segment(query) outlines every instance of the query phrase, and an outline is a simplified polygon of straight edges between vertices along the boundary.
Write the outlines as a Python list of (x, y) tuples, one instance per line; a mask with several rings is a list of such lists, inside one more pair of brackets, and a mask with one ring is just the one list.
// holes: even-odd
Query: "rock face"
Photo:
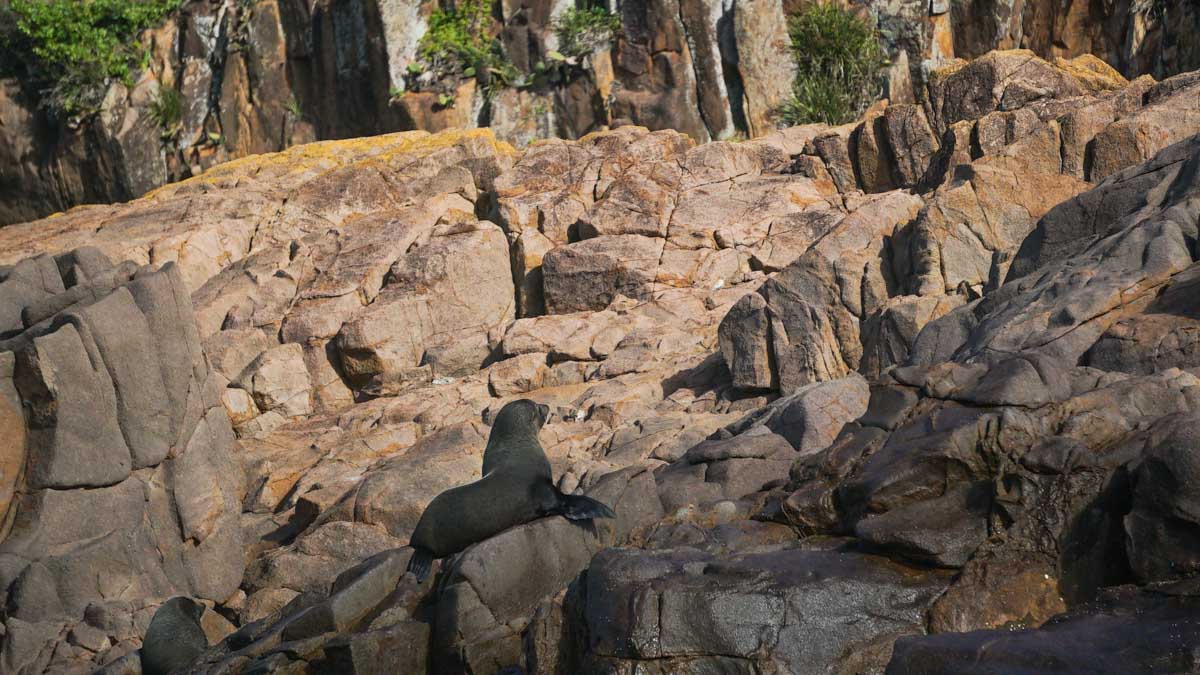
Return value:
[[(18, 439), (0, 462), (6, 534), (0, 549), (7, 613), (0, 654), (5, 672), (137, 672), (137, 644), (156, 603), (174, 593), (202, 599), (211, 647), (192, 672), (846, 672), (1079, 671), (1079, 654), (1099, 654), (1112, 672), (1193, 672), (1200, 524), (1196, 498), (1200, 350), (1195, 349), (1200, 82), (1194, 75), (1127, 81), (1086, 58), (1044, 62), (1028, 51), (1010, 50), (928, 73), (931, 104), (883, 103), (847, 127), (796, 127), (735, 144), (630, 126), (514, 150), (486, 130), (408, 133), (315, 144), (229, 162), (125, 205), (87, 207), (0, 231), (0, 436)], [(407, 574), (408, 539), (424, 507), (441, 491), (479, 478), (493, 415), (520, 396), (551, 408), (540, 437), (561, 490), (602, 500), (618, 517), (589, 523), (539, 518), (445, 559), (422, 586)], [(663, 47), (661, 71), (644, 71), (621, 105), (665, 115), (663, 77), (713, 73), (721, 51), (682, 38)], [(696, 36), (717, 9), (687, 5), (624, 7), (622, 12), (679, 21), (675, 29)], [(720, 137), (721, 100), (705, 98), (692, 121)], [(654, 45), (629, 36), (619, 68), (634, 68)], [(921, 4), (914, 17), (935, 10), (934, 35), (948, 19), (946, 3)]]
[[(455, 127), (491, 126), (502, 139), (522, 145), (546, 137), (580, 138), (589, 132), (627, 124), (682, 131), (697, 142), (769, 135), (778, 126), (778, 110), (790, 94), (795, 66), (788, 51), (787, 16), (795, 3), (766, 0), (738, 3), (703, 0), (640, 0), (615, 7), (622, 27), (610, 39), (563, 65), (556, 22), (567, 8), (561, 2), (495, 2), (493, 34), (516, 75), (510, 85), (490, 94), (473, 78), (455, 78), (410, 91), (418, 48), (438, 4), (428, 0), (368, 0), (343, 6), (326, 0), (304, 4), (257, 0), (249, 6), (230, 0), (189, 0), (163, 23), (139, 36), (149, 61), (130, 83), (111, 83), (98, 114), (74, 126), (50, 119), (39, 107), (37, 85), (8, 78), (0, 84), (0, 224), (23, 222), (82, 203), (130, 200), (170, 181), (193, 176), (229, 160), (313, 141), (413, 130), (440, 131)], [(856, 140), (864, 167), (886, 151), (879, 133), (907, 136), (898, 174), (864, 168), (859, 175), (870, 185), (908, 185), (921, 177), (913, 171), (934, 148), (924, 119), (940, 119), (942, 99), (972, 109), (994, 98), (1009, 110), (1056, 88), (1054, 69), (1042, 68), (1048, 80), (1026, 68), (1010, 87), (983, 86), (975, 95), (942, 94), (936, 69), (1000, 49), (1027, 49), (1050, 62), (1068, 62), (1087, 92), (1104, 83), (1116, 70), (1129, 79), (1147, 73), (1159, 79), (1200, 67), (1200, 13), (1189, 0), (1092, 2), (1088, 0), (965, 1), (857, 0), (850, 4), (875, 24), (893, 64), (887, 72), (886, 96), (895, 104), (917, 104), (876, 119), (873, 130)], [(168, 130), (154, 122), (153, 106), (166, 88), (179, 93), (181, 118)]]
[(759, 668), (787, 671), (834, 672), (851, 660), (860, 668), (877, 669), (887, 662), (887, 642), (899, 635), (921, 632), (920, 617), (946, 583), (946, 573), (912, 571), (879, 558), (830, 550), (788, 550), (748, 554), (725, 560), (687, 549), (660, 551), (627, 551), (612, 548), (594, 558), (586, 582), (584, 611), (591, 644), (588, 669), (608, 672), (652, 660), (661, 673), (683, 668), (743, 671)]
[[(1072, 254), (1114, 231), (1153, 195), (1153, 184), (1166, 191), (1181, 163), (1194, 152), (1194, 142), (1181, 140), (1200, 131), (1196, 118), (1200, 89), (1189, 74), (1156, 84), (1144, 78), (1121, 88), (1084, 95), (1090, 81), (1063, 63), (1056, 67), (1020, 51), (992, 53), (965, 66), (935, 71), (932, 127), (943, 131), (940, 147), (926, 158), (916, 190), (921, 200), (906, 192), (886, 192), (873, 198), (825, 234), (825, 238), (736, 305), (720, 329), (722, 350), (738, 387), (788, 391), (809, 382), (836, 378), (855, 370), (872, 377), (911, 358), (926, 364), (949, 358), (962, 341), (982, 350), (984, 341), (962, 333), (979, 315), (978, 295)], [(831, 131), (813, 138), (812, 148), (834, 176), (839, 157), (849, 158), (845, 178), (862, 175), (862, 139), (877, 128), (868, 119), (843, 136)], [(901, 175), (905, 151), (884, 157), (888, 176)], [(883, 137), (894, 147), (906, 147), (904, 134), (890, 135), (903, 127), (885, 126)], [(1150, 121), (1173, 109), (1180, 126), (1159, 127)], [(1110, 154), (1122, 160), (1098, 162), (1117, 137), (1122, 148)], [(1146, 149), (1157, 155), (1137, 170), (1124, 163), (1149, 156)], [(1019, 286), (1011, 285), (982, 303), (999, 302)], [(1163, 131), (1133, 136), (1123, 130), (1150, 126)], [(1030, 326), (996, 321), (1016, 336)], [(879, 189), (860, 180), (838, 189)], [(1136, 218), (1169, 212), (1173, 201)], [(932, 322), (924, 340), (917, 335)], [(1142, 270), (1141, 260), (1128, 264)], [(889, 105), (882, 118), (898, 107)]]
[(5, 589), (6, 637), (0, 656), (8, 673), (62, 669), (73, 658), (117, 654), (136, 645), (157, 601), (181, 594), (219, 603), (232, 598), (241, 583), (243, 539), (238, 517), (243, 490), (237, 466), (234, 433), (219, 400), (220, 383), (202, 353), (183, 276), (172, 262), (159, 269), (128, 262), (115, 266), (95, 248), (82, 248), (59, 255), (27, 258), (2, 273), (0, 300), (5, 308), (0, 330), (0, 418), (4, 432), (0, 585)]

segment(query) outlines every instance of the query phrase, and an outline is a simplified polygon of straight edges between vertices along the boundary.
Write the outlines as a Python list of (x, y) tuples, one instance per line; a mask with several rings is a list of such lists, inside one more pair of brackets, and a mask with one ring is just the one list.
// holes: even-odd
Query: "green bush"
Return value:
[(578, 10), (574, 8), (567, 9), (555, 22), (555, 28), (558, 39), (560, 53), (568, 57), (581, 57), (609, 43), (612, 39), (614, 34), (621, 26), (620, 16), (611, 13), (603, 7), (593, 7), (589, 9)]
[(6, 26), (0, 48), (0, 61), (9, 61), (9, 67), (22, 67), (26, 77), (45, 90), (44, 102), (53, 110), (69, 114), (85, 112), (98, 106), (109, 81), (114, 79), (130, 82), (136, 67), (146, 57), (136, 39), (139, 32), (158, 23), (180, 4), (180, 0), (12, 0), (8, 8), (0, 10), (5, 15), (1, 23)]
[(438, 79), (461, 76), (482, 78), (485, 84), (497, 79), (502, 84), (512, 77), (512, 66), (508, 63), (499, 40), (490, 35), (491, 13), (491, 0), (460, 0), (455, 7), (434, 10), (429, 19), (429, 29), (419, 42), (417, 56), (434, 75)]
[(854, 120), (880, 95), (883, 68), (887, 65), (886, 56), (879, 43), (877, 33), (869, 23), (833, 2), (822, 0), (801, 10), (788, 21), (791, 50), (797, 66), (796, 82), (791, 97), (781, 111), (782, 120), (793, 125), (821, 122), (833, 125), (843, 124)]
[(151, 119), (167, 134), (173, 133), (180, 124), (182, 117), (182, 104), (180, 92), (174, 88), (160, 87), (157, 94), (151, 101), (149, 111)]

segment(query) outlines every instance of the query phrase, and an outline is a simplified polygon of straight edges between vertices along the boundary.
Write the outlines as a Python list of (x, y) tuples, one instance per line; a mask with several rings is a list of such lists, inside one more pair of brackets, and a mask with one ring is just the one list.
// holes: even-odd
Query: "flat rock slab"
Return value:
[(587, 577), (585, 618), (591, 638), (591, 657), (602, 662), (622, 662), (630, 668), (649, 660), (710, 661), (714, 667), (725, 658), (751, 662), (759, 671), (820, 673), (835, 672), (852, 661), (877, 670), (889, 658), (891, 642), (899, 635), (924, 633), (924, 611), (949, 583), (950, 574), (909, 568), (880, 557), (840, 551), (792, 549), (721, 558), (688, 548), (659, 551), (605, 549), (594, 558)]
[(889, 675), (904, 673), (938, 674), (967, 672), (985, 674), (1016, 673), (1038, 674), (1079, 673), (1195, 673), (1200, 665), (1200, 606), (1194, 598), (1160, 598), (1150, 607), (1122, 607), (1058, 618), (1037, 629), (1020, 631), (990, 630), (901, 638), (895, 645), (893, 658), (886, 671)]

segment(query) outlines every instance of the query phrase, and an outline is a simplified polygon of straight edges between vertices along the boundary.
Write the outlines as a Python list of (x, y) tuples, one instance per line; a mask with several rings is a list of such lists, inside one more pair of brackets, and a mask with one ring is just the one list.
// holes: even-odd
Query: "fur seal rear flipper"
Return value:
[(546, 515), (561, 515), (571, 520), (588, 520), (596, 518), (615, 518), (616, 515), (611, 508), (595, 499), (581, 495), (569, 495), (557, 492), (558, 504)]
[(480, 480), (442, 492), (426, 507), (410, 539), (414, 551), (407, 568), (422, 583), (436, 558), (446, 557), (508, 529), (543, 517), (561, 515), (573, 521), (616, 517), (610, 507), (590, 497), (563, 494), (553, 483), (551, 467), (538, 440), (538, 433), (549, 416), (549, 407), (526, 400), (518, 400), (505, 405), (496, 416), (483, 457), (483, 476)]

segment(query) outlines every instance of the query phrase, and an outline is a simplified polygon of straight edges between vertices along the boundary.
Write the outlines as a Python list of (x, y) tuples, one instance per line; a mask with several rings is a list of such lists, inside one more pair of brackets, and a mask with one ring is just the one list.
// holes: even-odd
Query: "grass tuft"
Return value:
[(817, 123), (839, 125), (855, 120), (881, 94), (883, 70), (888, 62), (873, 26), (847, 9), (827, 0), (822, 0), (806, 7), (790, 18), (788, 27), (792, 54), (798, 68), (792, 95), (781, 110), (781, 118), (790, 125)]

